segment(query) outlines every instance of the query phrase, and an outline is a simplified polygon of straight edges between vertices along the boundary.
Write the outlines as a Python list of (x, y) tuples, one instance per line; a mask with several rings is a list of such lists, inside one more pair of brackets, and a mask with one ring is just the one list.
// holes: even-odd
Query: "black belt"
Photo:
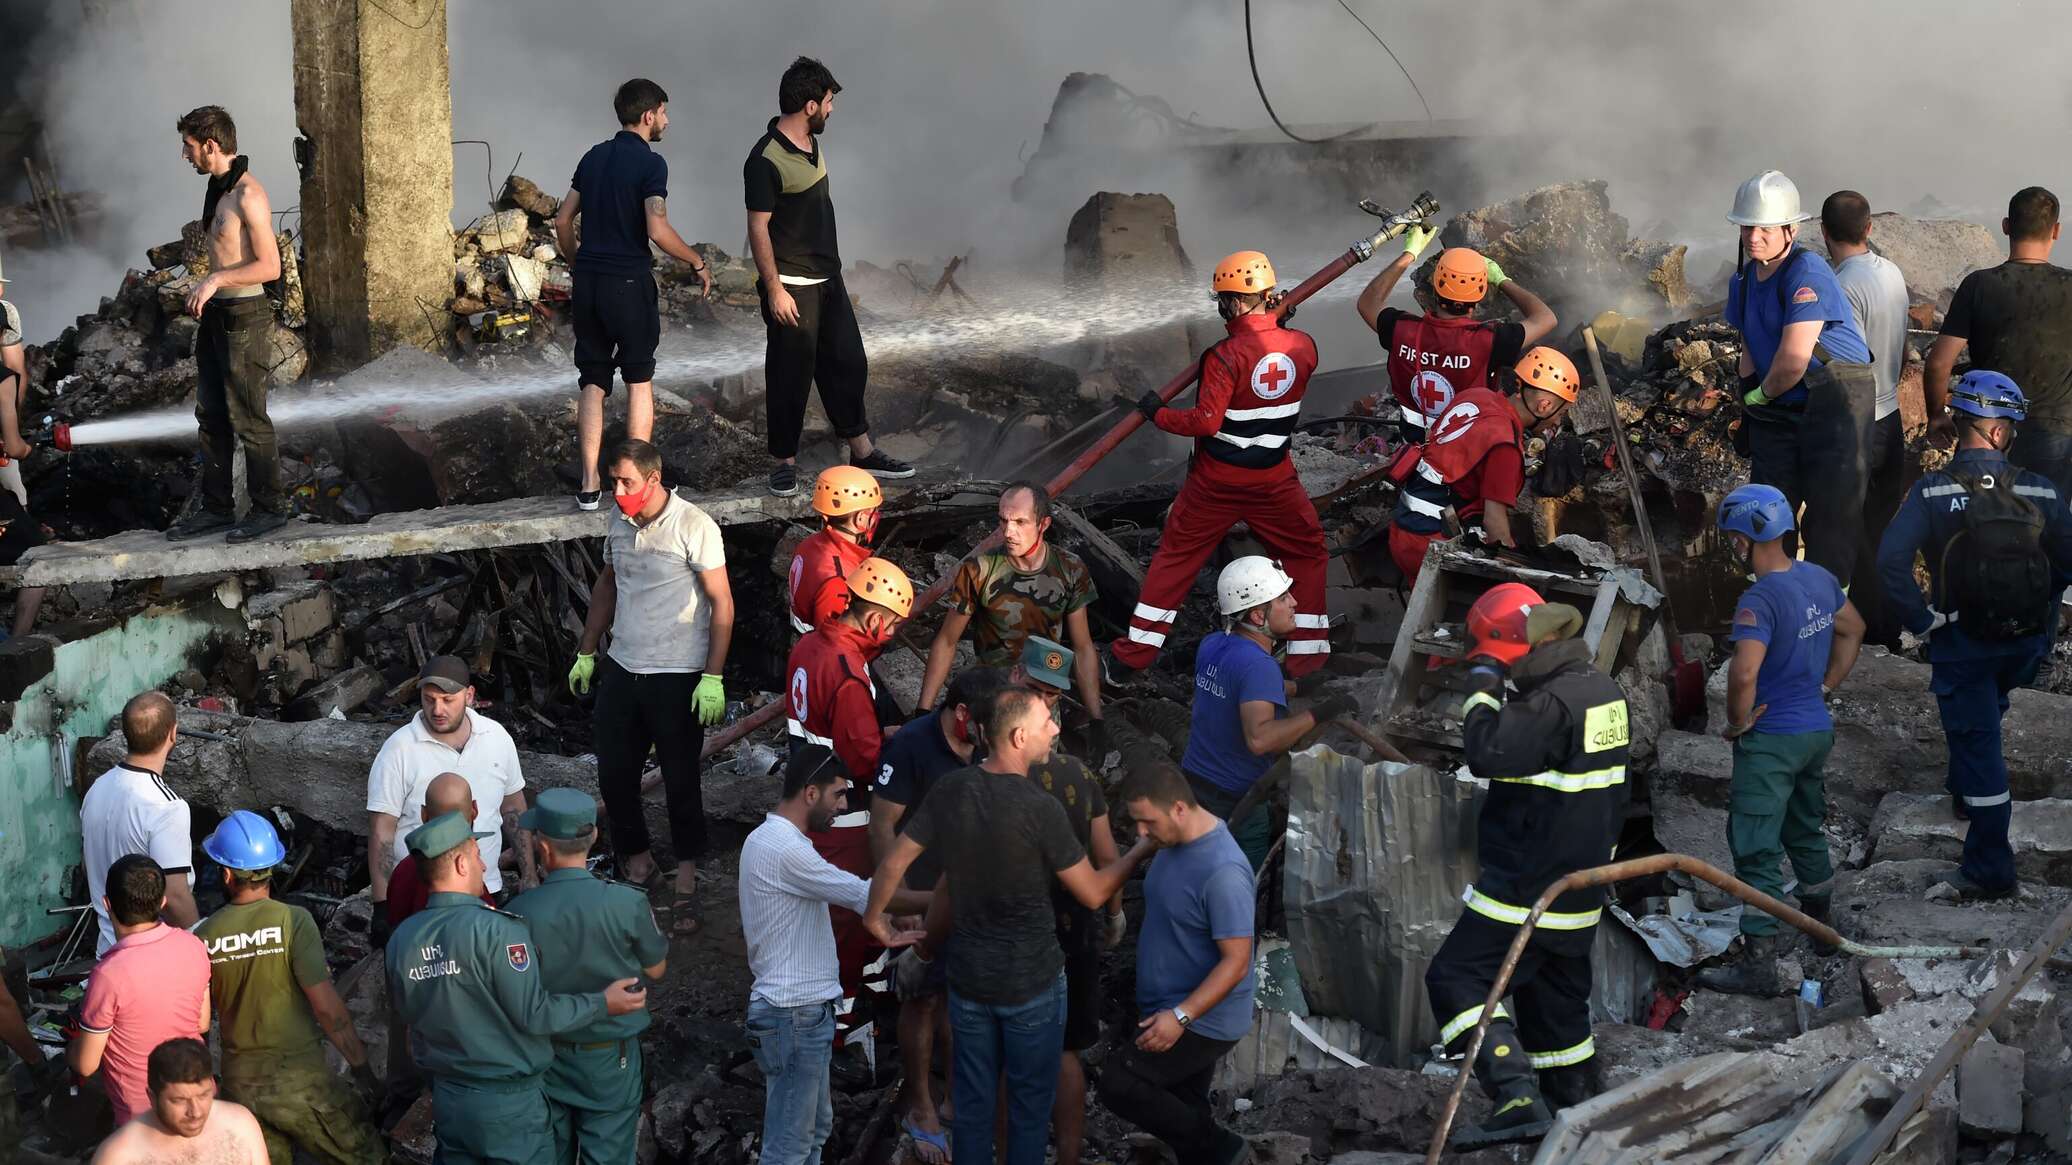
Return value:
[(607, 1040), (597, 1042), (579, 1043), (560, 1041), (554, 1041), (556, 1047), (580, 1051), (588, 1051), (601, 1050), (618, 1047), (623, 1048), (626, 1040)]

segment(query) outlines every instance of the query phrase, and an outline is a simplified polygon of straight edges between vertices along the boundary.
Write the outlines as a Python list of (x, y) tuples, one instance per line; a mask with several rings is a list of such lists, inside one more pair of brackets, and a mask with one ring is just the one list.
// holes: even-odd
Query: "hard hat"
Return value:
[(1799, 191), (1790, 178), (1776, 170), (1767, 170), (1742, 183), (1736, 193), (1728, 221), (1737, 225), (1756, 227), (1793, 225), (1807, 220), (1814, 216), (1803, 212)]
[(203, 843), (203, 853), (222, 867), (244, 871), (271, 869), (285, 859), (286, 851), (273, 825), (264, 817), (251, 811), (237, 810), (224, 819)]
[(1488, 275), (1487, 260), (1478, 252), (1468, 247), (1450, 247), (1440, 253), (1431, 280), (1432, 289), (1439, 297), (1458, 303), (1471, 304), (1480, 303), (1488, 291)]
[(2006, 418), (2020, 423), (2026, 416), (2026, 397), (2013, 380), (2001, 373), (1975, 369), (1965, 374), (1948, 391), (1948, 403), (1951, 410), (1982, 418)]
[(883, 558), (871, 557), (858, 564), (847, 576), (846, 583), (853, 595), (888, 609), (902, 618), (910, 616), (915, 593), (913, 586), (907, 575), (897, 566)]
[(866, 470), (849, 465), (836, 465), (823, 470), (816, 479), (811, 505), (814, 511), (826, 517), (834, 517), (879, 507), (882, 503), (882, 492), (876, 478)]
[(1223, 568), (1218, 577), (1217, 590), (1219, 609), (1226, 616), (1233, 616), (1278, 598), (1292, 587), (1293, 581), (1273, 559), (1257, 555), (1238, 558)]
[(1528, 620), (1531, 609), (1546, 602), (1536, 590), (1522, 583), (1508, 582), (1493, 586), (1474, 602), (1467, 615), (1466, 628), (1473, 643), (1469, 656), (1488, 656), (1506, 664), (1514, 663), (1529, 651)]
[(1762, 484), (1748, 484), (1731, 491), (1721, 502), (1717, 518), (1718, 525), (1724, 531), (1742, 534), (1758, 542), (1774, 541), (1794, 529), (1793, 509), (1783, 493), (1775, 487)]
[(1536, 346), (1527, 351), (1514, 367), (1523, 384), (1549, 392), (1572, 404), (1577, 401), (1580, 381), (1577, 367), (1568, 356), (1548, 346)]
[(1275, 273), (1266, 255), (1258, 251), (1248, 250), (1233, 253), (1223, 259), (1214, 270), (1212, 285), (1214, 292), (1262, 293), (1276, 285)]

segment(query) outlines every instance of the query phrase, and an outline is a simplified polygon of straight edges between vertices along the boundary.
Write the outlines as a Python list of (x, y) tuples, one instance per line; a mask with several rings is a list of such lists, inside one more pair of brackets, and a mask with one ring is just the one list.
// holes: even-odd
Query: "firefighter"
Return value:
[(1550, 421), (1577, 401), (1580, 381), (1576, 365), (1563, 353), (1542, 345), (1528, 350), (1515, 366), (1521, 392), (1513, 398), (1483, 386), (1459, 390), (1432, 426), (1430, 438), (1404, 470), (1389, 534), (1390, 554), (1409, 585), (1416, 581), (1429, 543), (1447, 536), (1447, 511), (1466, 527), (1479, 526), (1481, 542), (1516, 548), (1510, 513), (1524, 482), (1523, 442), (1526, 428)]
[(1274, 270), (1264, 253), (1243, 250), (1226, 257), (1215, 269), (1212, 286), (1229, 335), (1203, 353), (1196, 407), (1185, 410), (1166, 407), (1155, 391), (1146, 391), (1136, 407), (1162, 431), (1197, 438), (1186, 481), (1173, 505), (1125, 635), (1112, 642), (1109, 661), (1117, 671), (1147, 668), (1159, 653), (1200, 570), (1233, 525), (1243, 520), (1269, 555), (1283, 562), (1294, 578), (1295, 624), (1287, 643), (1287, 673), (1296, 678), (1316, 671), (1327, 662), (1326, 555), (1323, 530), (1288, 453), (1307, 383), (1318, 362), (1315, 344), (1308, 334), (1281, 326)]
[[(1470, 692), (1463, 705), (1463, 742), (1470, 770), (1490, 785), (1479, 819), (1480, 878), (1463, 893), (1466, 908), (1424, 977), (1445, 1044), (1464, 1049), (1521, 923), (1548, 886), (1569, 873), (1609, 862), (1624, 814), (1629, 737), (1628, 706), (1618, 685), (1594, 666), (1589, 645), (1575, 637), (1583, 618), (1573, 606), (1547, 602), (1523, 583), (1502, 583), (1478, 598), (1468, 614)], [(1601, 887), (1564, 892), (1541, 917), (1509, 985), (1517, 1016), (1500, 1003), (1472, 1068), (1496, 1105), (1490, 1118), (1455, 1138), (1461, 1149), (1540, 1136), (1550, 1125), (1552, 1109), (1579, 1103), (1597, 1091), (1590, 1018), (1591, 950), (1604, 899)], [(1506, 701), (1506, 682), (1518, 695)]]
[[(1912, 487), (1881, 542), (1877, 565), (1886, 593), (1907, 633), (1927, 639), (1932, 681), (1948, 745), (1948, 777), (1953, 816), (1969, 819), (1960, 865), (1946, 880), (1966, 899), (1998, 899), (2014, 894), (2017, 876), (2008, 836), (2012, 808), (1999, 732), (2011, 688), (2030, 684), (2054, 641), (2053, 598), (2072, 578), (2072, 518), (2050, 477), (2011, 465), (2006, 455), (2027, 412), (2023, 392), (2004, 374), (1973, 369), (1948, 393), (1959, 435), (1956, 453), (1945, 469), (1927, 473)], [(1924, 602), (1913, 575), (1917, 551), (1925, 557), (1935, 603)]]
[(881, 514), (882, 492), (876, 478), (867, 471), (850, 465), (835, 465), (821, 472), (814, 486), (811, 508), (824, 518), (822, 529), (803, 540), (795, 552), (789, 571), (790, 619), (795, 630), (803, 636), (847, 608), (850, 596), (844, 580), (855, 567), (871, 556), (869, 548)]
[[(1439, 256), (1428, 286), (1431, 311), (1423, 316), (1384, 306), (1398, 281), (1437, 235), (1429, 228), (1415, 227), (1405, 233), (1404, 253), (1382, 270), (1361, 294), (1355, 307), (1362, 321), (1376, 333), (1385, 351), (1390, 390), (1399, 413), (1398, 434), (1408, 444), (1422, 444), (1429, 424), (1445, 411), (1459, 390), (1490, 387), (1493, 371), (1513, 364), (1529, 348), (1551, 333), (1559, 321), (1545, 303), (1507, 276), (1496, 262), (1467, 247), (1446, 248)], [(1476, 319), (1475, 311), (1491, 290), (1498, 290), (1525, 315), (1522, 321)]]

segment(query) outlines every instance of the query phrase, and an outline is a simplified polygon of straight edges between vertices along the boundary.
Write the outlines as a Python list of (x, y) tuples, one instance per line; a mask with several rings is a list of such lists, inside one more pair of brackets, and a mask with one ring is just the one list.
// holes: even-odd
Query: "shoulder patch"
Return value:
[(1751, 608), (1738, 608), (1734, 620), (1736, 626), (1759, 626), (1759, 618)]
[(532, 959), (528, 943), (515, 943), (506, 945), (506, 953), (509, 964), (513, 970), (521, 973), (529, 970), (532, 964)]
[(1818, 302), (1818, 292), (1812, 286), (1802, 286), (1793, 294), (1793, 303), (1798, 304), (1806, 304)]

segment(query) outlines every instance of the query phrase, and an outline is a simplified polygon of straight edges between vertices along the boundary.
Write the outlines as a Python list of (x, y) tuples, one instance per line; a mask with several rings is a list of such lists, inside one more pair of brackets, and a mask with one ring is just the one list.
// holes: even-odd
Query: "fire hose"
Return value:
[[(1429, 192), (1423, 192), (1403, 212), (1391, 212), (1363, 199), (1361, 209), (1384, 220), (1382, 226), (1369, 236), (1356, 240), (1344, 253), (1279, 298), (1272, 307), (1282, 316), (1360, 263), (1370, 259), (1381, 245), (1439, 213), (1439, 205)], [(1125, 415), (1111, 430), (1045, 484), (1051, 496), (1059, 496), (1146, 422), (1143, 414), (1134, 411)], [(700, 758), (709, 758), (774, 720), (787, 704), (781, 696), (714, 734), (705, 743)], [(1169, 403), (1194, 383), (1201, 369), (1197, 361), (1156, 390)], [(942, 576), (914, 599), (912, 611), (924, 611), (939, 599), (954, 579), (954, 571)], [(966, 558), (987, 552), (1000, 542), (997, 530), (967, 553)]]
[[(1460, 1071), (1438, 1121), (1424, 1164), (1437, 1165), (1486, 1034), (1542, 914), (1565, 892), (1676, 870), (1703, 880), (1848, 955), (1870, 958), (1930, 958), (1978, 956), (1988, 948), (1968, 946), (1872, 946), (1849, 940), (1828, 925), (1692, 856), (1667, 853), (1572, 872), (1550, 885), (1535, 902), (1512, 943), (1483, 1006), (1482, 1013), (1464, 1053)], [(2065, 910), (2007, 984), (1983, 1001), (1970, 1024), (1958, 1034), (1968, 1046), (2043, 961), (2072, 931), (2072, 908)], [(1871, 1138), (1880, 1146), (1891, 1137), (1964, 1048), (1945, 1049), (1923, 1075), (1886, 1117)], [(1868, 1161), (1870, 1156), (1858, 1156), (1851, 1163)]]

